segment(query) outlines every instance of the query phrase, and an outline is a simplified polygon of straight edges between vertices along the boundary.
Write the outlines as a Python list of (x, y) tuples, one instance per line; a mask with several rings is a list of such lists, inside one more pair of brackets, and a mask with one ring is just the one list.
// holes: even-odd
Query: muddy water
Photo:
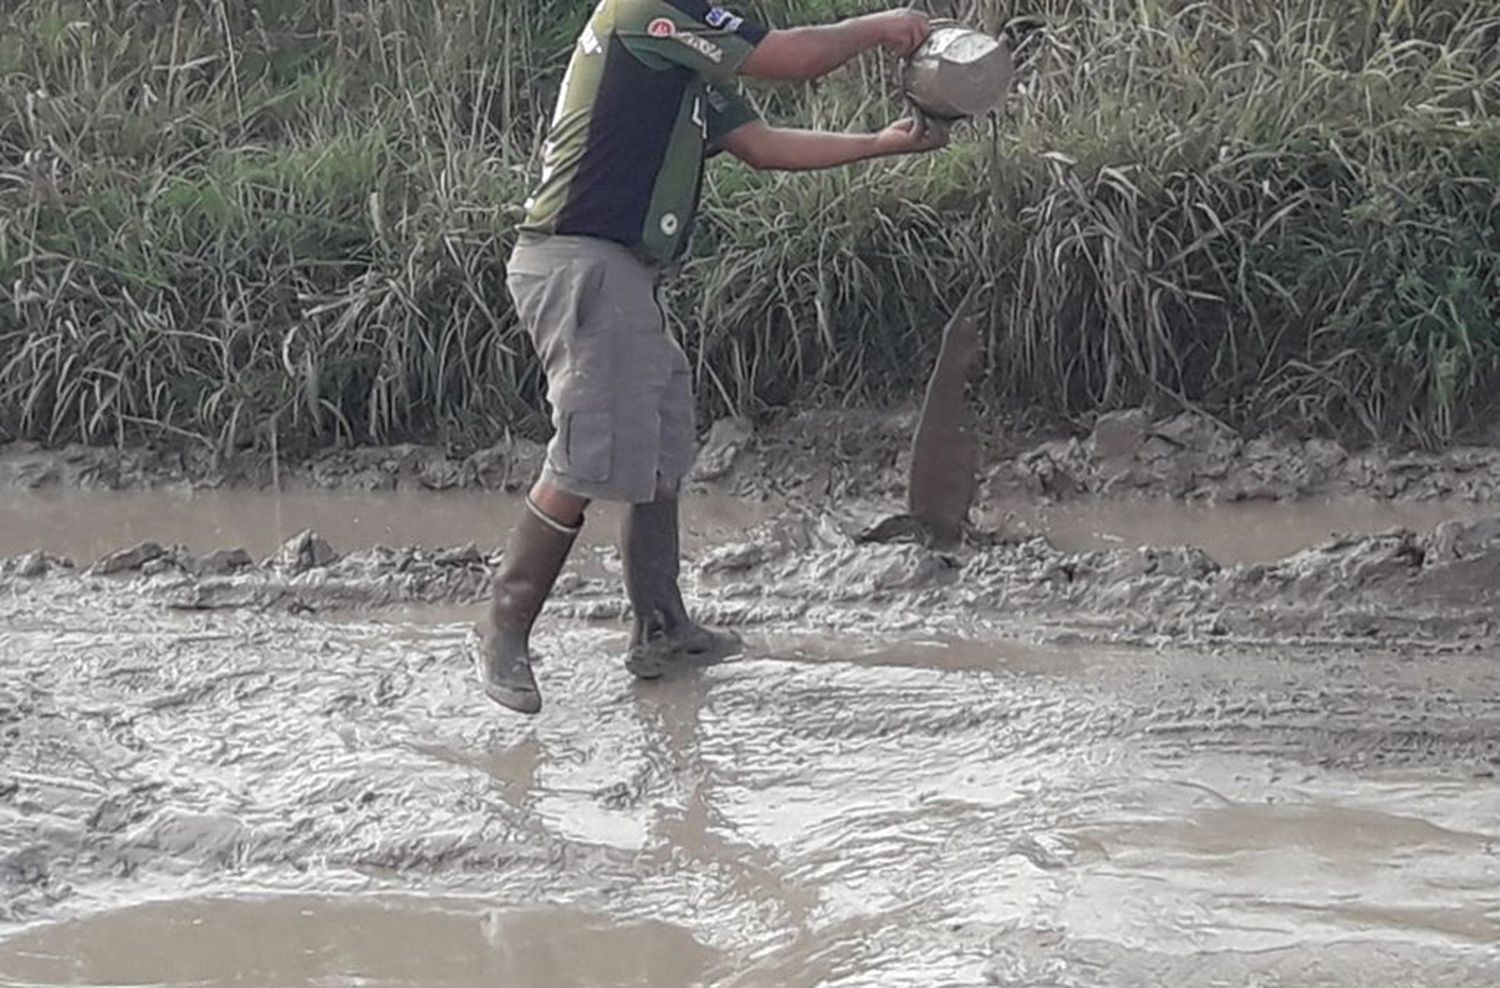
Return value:
[(0, 603), (0, 948), (0, 984), (732, 985), (1396, 985), (1491, 986), (1500, 972), (1500, 654), (1290, 650), (1201, 653), (1034, 645), (1024, 641), (822, 634), (795, 625), (757, 630), (742, 658), (651, 685), (634, 684), (619, 665), (620, 628), (548, 622), (539, 639), (544, 714), (527, 721), (493, 708), (471, 685), (463, 625), (312, 621), (243, 612), (170, 617), (125, 593), (74, 598), (44, 588)]
[[(341, 550), (376, 545), (456, 546), (472, 541), (483, 550), (500, 545), (521, 504), (517, 498), (482, 492), (397, 492), (363, 493), (307, 491), (276, 494), (249, 491), (149, 492), (0, 492), (0, 558), (39, 549), (87, 563), (117, 549), (145, 541), (183, 545), (201, 551), (241, 545), (260, 559), (292, 535), (311, 527)], [(1446, 520), (1478, 518), (1493, 514), (1494, 506), (1467, 502), (1395, 502), (1348, 498), (1290, 503), (1192, 504), (1166, 500), (1079, 500), (1050, 506), (1031, 501), (1002, 501), (983, 506), (976, 516), (983, 524), (1011, 533), (1045, 534), (1061, 548), (1074, 551), (1125, 547), (1191, 545), (1202, 547), (1223, 564), (1276, 561), (1337, 534), (1373, 533), (1401, 527), (1425, 531)], [(733, 538), (776, 512), (778, 504), (715, 495), (685, 499), (685, 544), (689, 552)], [(593, 509), (582, 543), (595, 547), (612, 543), (618, 524), (618, 508), (602, 504)]]
[(1292, 502), (1188, 503), (1165, 499), (1080, 499), (1042, 506), (1031, 500), (1004, 500), (985, 505), (978, 515), (986, 526), (1015, 534), (1043, 534), (1061, 548), (1073, 551), (1188, 545), (1202, 548), (1224, 565), (1277, 561), (1337, 535), (1373, 534), (1401, 527), (1422, 532), (1448, 520), (1470, 520), (1494, 515), (1494, 504), (1452, 501), (1395, 501), (1358, 498), (1335, 498)]
[[(517, 497), (484, 492), (342, 492), (302, 491), (277, 494), (257, 491), (135, 492), (53, 491), (44, 493), (0, 491), (0, 557), (39, 549), (86, 563), (126, 546), (152, 540), (163, 545), (183, 544), (199, 552), (238, 545), (262, 559), (288, 538), (312, 528), (340, 549), (385, 545), (461, 546), (471, 541), (483, 551), (502, 544), (523, 503)], [(685, 506), (684, 541), (689, 548), (734, 536), (772, 513), (770, 506), (754, 501), (724, 497), (697, 497)], [(586, 546), (612, 543), (618, 528), (619, 507), (603, 503), (593, 508), (582, 541)]]
[(242, 983), (282, 986), (356, 983), (411, 986), (584, 985), (653, 988), (698, 984), (714, 956), (683, 929), (650, 921), (619, 923), (604, 917), (563, 909), (493, 909), (469, 902), (429, 898), (288, 896), (272, 898), (212, 899), (157, 903), (45, 928), (0, 945), (0, 983), (36, 985), (204, 985)]

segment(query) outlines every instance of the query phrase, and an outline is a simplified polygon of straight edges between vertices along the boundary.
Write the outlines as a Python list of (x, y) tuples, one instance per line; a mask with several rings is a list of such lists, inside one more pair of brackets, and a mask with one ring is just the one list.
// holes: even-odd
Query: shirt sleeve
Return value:
[(723, 142), (728, 135), (743, 126), (760, 120), (760, 116), (737, 87), (710, 85), (707, 91), (707, 112), (708, 150), (712, 154), (722, 150)]
[(727, 83), (735, 77), (740, 67), (769, 32), (754, 21), (707, 0), (622, 0), (617, 10), (616, 34), (630, 50), (639, 56), (652, 57), (685, 67), (711, 82)]

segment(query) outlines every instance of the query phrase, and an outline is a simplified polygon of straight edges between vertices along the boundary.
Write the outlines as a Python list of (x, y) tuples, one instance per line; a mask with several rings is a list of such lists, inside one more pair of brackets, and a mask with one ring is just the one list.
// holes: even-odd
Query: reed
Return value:
[[(995, 281), (985, 333), (986, 404), (1070, 419), (1131, 404), (1200, 408), (1252, 429), (1287, 424), (1358, 438), (1441, 445), (1489, 424), (1500, 379), (1500, 123), (1500, 11), (1476, 0), (1227, 0), (1223, 2), (987, 0), (932, 7), (1013, 34), (1025, 55), (1020, 89), (1001, 117), (964, 130), (958, 147), (941, 156), (812, 175), (761, 175), (724, 161), (713, 165), (697, 248), (675, 288), (679, 329), (698, 368), (704, 416), (802, 403), (878, 404), (914, 398), (945, 310), (975, 277)], [(419, 438), (469, 443), (541, 428), (538, 368), (510, 313), (503, 268), (539, 136), (573, 36), (592, 5), (581, 0), (186, 0), (25, 0), (0, 10), (0, 437), (89, 442), (188, 441), (226, 453), (278, 439), (283, 449)], [(892, 67), (873, 57), (817, 85), (753, 91), (771, 119), (875, 127), (896, 111)], [(875, 7), (865, 2), (749, 3), (774, 22), (821, 19)]]

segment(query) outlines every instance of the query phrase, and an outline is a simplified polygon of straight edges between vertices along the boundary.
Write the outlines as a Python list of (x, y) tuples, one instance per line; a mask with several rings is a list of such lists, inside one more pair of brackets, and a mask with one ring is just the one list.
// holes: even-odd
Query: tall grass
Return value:
[[(931, 6), (1025, 39), (1021, 88), (999, 118), (969, 129), (945, 155), (809, 175), (761, 175), (724, 161), (713, 165), (697, 249), (675, 288), (682, 333), (697, 364), (705, 413), (752, 412), (795, 401), (871, 403), (913, 395), (945, 309), (974, 278), (993, 280), (983, 392), (990, 404), (1071, 416), (1142, 402), (1202, 408), (1241, 425), (1295, 423), (1373, 438), (1441, 444), (1490, 419), (1500, 378), (1500, 124), (1500, 11), (1479, 0), (1220, 0), (1211, 4), (1150, 0), (991, 0)], [(0, 436), (113, 443), (176, 438), (227, 452), (276, 440), (284, 448), (422, 437), (472, 441), (539, 427), (538, 368), (508, 309), (503, 269), (537, 145), (574, 34), (593, 5), (582, 0), (186, 0), (29, 0), (0, 7)], [(877, 126), (898, 111), (891, 64), (872, 57), (817, 85), (754, 90), (770, 119), (830, 126)], [(867, 2), (749, 3), (777, 24), (872, 9)]]

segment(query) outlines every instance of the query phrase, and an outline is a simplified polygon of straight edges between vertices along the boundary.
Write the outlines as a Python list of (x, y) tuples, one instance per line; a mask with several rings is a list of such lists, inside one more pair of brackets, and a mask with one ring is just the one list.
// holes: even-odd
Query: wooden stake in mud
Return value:
[(907, 490), (907, 513), (883, 520), (859, 538), (868, 542), (919, 541), (938, 549), (953, 548), (961, 542), (977, 487), (978, 445), (967, 397), (968, 381), (978, 353), (978, 318), (973, 309), (983, 286), (975, 285), (966, 294), (944, 328), (939, 354), (928, 383), (919, 422), (913, 438)]
[(926, 393), (920, 419), (913, 439), (908, 487), (908, 512), (927, 532), (934, 548), (950, 547), (960, 542), (977, 487), (978, 447), (972, 414), (967, 401), (968, 380), (978, 353), (978, 319), (972, 311), (981, 286), (975, 285), (964, 296), (944, 329), (940, 350)]

